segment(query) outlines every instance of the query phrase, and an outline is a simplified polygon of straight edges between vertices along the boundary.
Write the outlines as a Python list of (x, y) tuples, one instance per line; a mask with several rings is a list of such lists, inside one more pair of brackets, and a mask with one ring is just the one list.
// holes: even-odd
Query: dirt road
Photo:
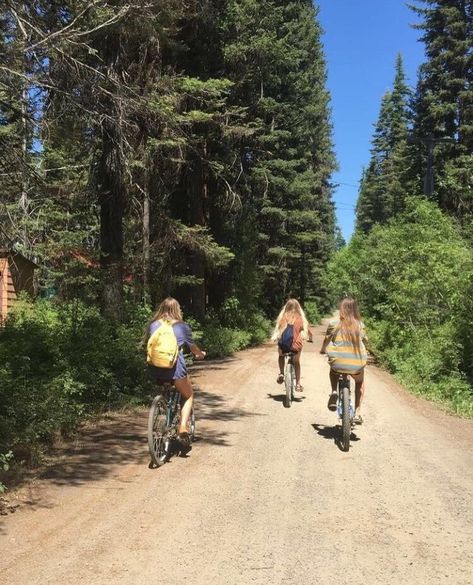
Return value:
[(106, 584), (123, 585), (176, 585), (317, 584), (327, 582), (335, 585), (426, 584), (472, 585), (473, 579), (473, 422), (457, 419), (401, 390), (386, 373), (368, 367), (364, 425), (357, 429), (350, 453), (341, 452), (335, 443), (335, 415), (326, 409), (328, 366), (319, 352), (321, 328), (317, 328), (315, 343), (306, 345), (302, 359), (305, 391), (290, 409), (283, 408), (281, 386), (276, 385), (275, 347), (269, 346), (249, 350), (223, 362), (201, 365), (194, 375), (201, 389), (198, 393), (198, 439), (188, 457), (173, 459), (161, 469), (147, 469), (146, 411), (119, 417), (95, 427), (48, 468), (42, 478), (18, 494), (19, 509), (15, 514), (0, 518), (0, 582), (6, 585)]

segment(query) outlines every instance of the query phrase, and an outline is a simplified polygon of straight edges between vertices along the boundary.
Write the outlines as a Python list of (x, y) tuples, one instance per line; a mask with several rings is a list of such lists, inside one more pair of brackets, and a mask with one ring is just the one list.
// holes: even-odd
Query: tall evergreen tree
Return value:
[(409, 193), (409, 184), (407, 171), (410, 148), (407, 141), (410, 121), (410, 116), (408, 104), (411, 92), (406, 82), (402, 58), (399, 54), (396, 60), (393, 89), (385, 94), (382, 99), (380, 112), (373, 136), (370, 163), (362, 178), (357, 206), (357, 229), (368, 232), (375, 223), (385, 223), (392, 217), (403, 210), (405, 198)]
[[(335, 166), (331, 140), (329, 101), (317, 13), (310, 1), (207, 0), (201, 3), (176, 0), (89, 3), (84, 0), (40, 1), (31, 5), (17, 0), (9, 0), (0, 20), (0, 42), (6, 56), (0, 87), (0, 119), (5, 161), (13, 152), (22, 163), (10, 167), (1, 179), (3, 191), (31, 234), (27, 240), (48, 264), (47, 282), (65, 297), (80, 295), (92, 299), (101, 287), (102, 310), (120, 319), (125, 278), (134, 298), (156, 298), (175, 292), (201, 318), (207, 307), (220, 307), (230, 295), (242, 299), (247, 307), (263, 306), (271, 311), (291, 293), (303, 298), (327, 296), (321, 288), (321, 273), (336, 243), (330, 176)], [(22, 222), (15, 222), (7, 238), (19, 240)], [(38, 203), (31, 210), (18, 204), (28, 201), (34, 191)], [(3, 218), (13, 217), (11, 208), (3, 207)], [(25, 180), (37, 182), (26, 187), (27, 197), (22, 197)], [(17, 125), (29, 121), (27, 134)]]
[(247, 107), (249, 117), (254, 121), (255, 133), (248, 141), (245, 154), (251, 162), (250, 188), (258, 198), (257, 229), (259, 233), (258, 258), (262, 274), (264, 295), (270, 306), (279, 305), (289, 293), (297, 295), (303, 299), (320, 293), (320, 270), (334, 246), (334, 216), (329, 178), (335, 166), (332, 148), (325, 66), (316, 11), (310, 2), (291, 2), (235, 0), (229, 3), (229, 17), (227, 23), (229, 39), (225, 49), (226, 60), (235, 84), (234, 98)]
[[(411, 7), (423, 21), (416, 27), (424, 32), (421, 39), (425, 44), (426, 62), (421, 66), (415, 106), (416, 116), (414, 129), (417, 137), (431, 141), (433, 150), (435, 183), (434, 196), (441, 208), (454, 214), (462, 221), (469, 218), (473, 209), (472, 187), (473, 183), (473, 56), (471, 49), (473, 45), (473, 3), (469, 0), (418, 0)], [(414, 174), (425, 176), (427, 163), (425, 150), (421, 168), (414, 169)]]

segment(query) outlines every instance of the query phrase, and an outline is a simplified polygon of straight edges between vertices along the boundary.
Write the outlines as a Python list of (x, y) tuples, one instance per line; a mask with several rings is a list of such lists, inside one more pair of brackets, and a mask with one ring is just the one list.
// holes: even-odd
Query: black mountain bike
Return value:
[[(177, 437), (179, 429), (181, 414), (181, 395), (175, 388), (173, 384), (171, 382), (158, 385), (158, 393), (153, 400), (150, 410), (148, 420), (148, 446), (152, 464), (158, 466), (162, 466), (171, 456), (173, 452), (177, 452)], [(195, 439), (195, 416), (193, 408), (189, 420), (188, 431), (191, 442)]]
[(294, 398), (294, 394), (296, 385), (296, 381), (294, 361), (294, 352), (283, 353), (285, 359), (284, 376), (284, 381), (285, 385), (286, 393), (284, 401), (284, 406), (287, 408), (291, 407), (292, 402)]
[(340, 439), (341, 445), (343, 451), (349, 451), (351, 431), (354, 425), (353, 421), (354, 415), (354, 411), (351, 398), (350, 380), (348, 374), (340, 374), (338, 382), (338, 397), (337, 412), (338, 416), (341, 421), (341, 435)]

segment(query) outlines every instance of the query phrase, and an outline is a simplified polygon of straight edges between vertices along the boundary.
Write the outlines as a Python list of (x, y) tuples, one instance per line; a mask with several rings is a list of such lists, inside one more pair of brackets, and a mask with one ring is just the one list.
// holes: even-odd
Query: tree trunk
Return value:
[(100, 241), (102, 277), (102, 307), (104, 314), (117, 321), (121, 321), (123, 310), (123, 221), (125, 196), (124, 165), (121, 140), (121, 130), (116, 122), (104, 121), (101, 127), (102, 135), (102, 149), (96, 171), (97, 194), (100, 206)]
[[(195, 172), (190, 175), (191, 180), (190, 191), (192, 197), (190, 202), (191, 220), (191, 225), (206, 226), (205, 204), (208, 194), (208, 186), (205, 178), (201, 160), (194, 160)], [(198, 251), (192, 251), (190, 257), (190, 266), (192, 275), (201, 281), (191, 287), (191, 299), (192, 312), (197, 319), (201, 319), (205, 316), (206, 304), (205, 260), (202, 253)]]
[(150, 263), (150, 200), (148, 174), (147, 169), (145, 169), (144, 178), (143, 216), (143, 301), (145, 304), (149, 304), (150, 298), (149, 281)]

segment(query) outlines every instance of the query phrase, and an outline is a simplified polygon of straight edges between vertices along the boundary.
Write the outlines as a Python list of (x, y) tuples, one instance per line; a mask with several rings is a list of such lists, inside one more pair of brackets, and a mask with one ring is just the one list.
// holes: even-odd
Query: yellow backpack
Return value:
[(160, 326), (150, 337), (147, 344), (147, 363), (156, 367), (171, 369), (176, 363), (179, 351), (179, 347), (172, 326), (169, 322), (162, 320)]

